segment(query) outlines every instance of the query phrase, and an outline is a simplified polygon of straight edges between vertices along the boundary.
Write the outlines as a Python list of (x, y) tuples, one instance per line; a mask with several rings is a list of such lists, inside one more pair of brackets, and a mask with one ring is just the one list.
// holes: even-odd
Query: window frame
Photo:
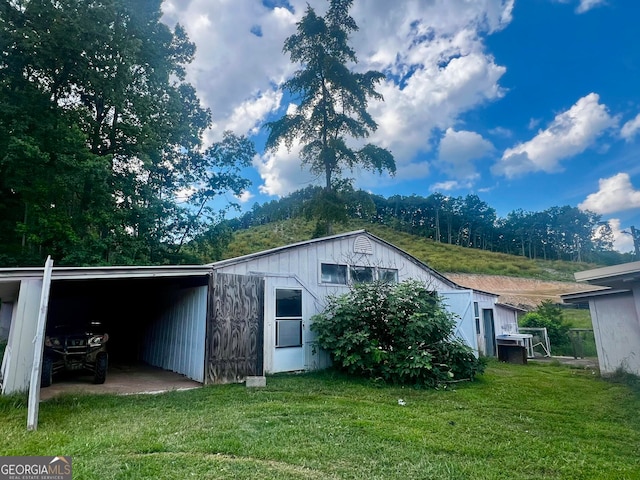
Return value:
[[(320, 261), (320, 283), (327, 285), (348, 285), (349, 281), (349, 264), (333, 263)], [(324, 265), (334, 267), (342, 267), (344, 270), (344, 282), (337, 282), (333, 281), (333, 276), (331, 281), (324, 281), (324, 277), (323, 268)]]
[[(398, 283), (399, 281), (399, 272), (397, 268), (378, 267), (377, 271), (377, 275), (378, 281), (379, 281), (387, 283)], [(384, 280), (379, 277), (381, 277), (380, 272), (390, 273), (394, 273), (394, 277), (392, 281)]]
[(473, 302), (474, 310), (474, 317), (475, 321), (476, 335), (481, 335), (480, 311), (479, 302), (475, 301)]
[[(324, 261), (319, 261), (319, 284), (324, 285), (345, 285), (345, 286), (362, 283), (370, 283), (378, 281), (390, 283), (399, 283), (399, 269), (390, 267), (381, 267), (351, 263), (339, 263)], [(339, 267), (344, 270), (344, 282), (326, 281), (323, 269), (326, 267)], [(358, 279), (354, 273), (354, 269), (358, 269), (371, 271), (371, 279), (363, 281)], [(383, 274), (393, 276), (392, 280), (381, 278)]]
[[(288, 348), (302, 348), (304, 340), (303, 337), (303, 288), (280, 287), (276, 287), (274, 293), (274, 322), (275, 326), (274, 339), (275, 348), (279, 349)], [(300, 315), (278, 316), (278, 291), (293, 291), (300, 292), (299, 299), (299, 307)], [(287, 343), (281, 342), (281, 326), (287, 325), (287, 327), (291, 327), (295, 330), (296, 326), (292, 325), (296, 321), (298, 330), (297, 335), (299, 341)]]
[[(376, 281), (376, 267), (356, 265), (350, 265), (348, 271), (351, 284), (372, 283)], [(357, 269), (359, 269), (362, 271), (370, 272), (370, 280), (362, 280), (353, 277), (357, 277)]]

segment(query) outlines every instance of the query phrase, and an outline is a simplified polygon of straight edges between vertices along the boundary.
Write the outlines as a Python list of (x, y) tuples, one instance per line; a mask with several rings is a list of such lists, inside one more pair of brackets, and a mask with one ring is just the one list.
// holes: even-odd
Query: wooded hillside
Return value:
[[(614, 251), (612, 231), (599, 215), (570, 206), (554, 207), (541, 212), (533, 212), (518, 210), (511, 212), (504, 218), (497, 217), (496, 210), (474, 194), (463, 197), (451, 197), (436, 193), (423, 197), (416, 195), (383, 197), (347, 187), (340, 192), (342, 203), (349, 219), (363, 221), (362, 225), (381, 226), (439, 243), (548, 261), (557, 260), (594, 263), (607, 265), (632, 261), (632, 255)], [(249, 212), (229, 222), (232, 229), (239, 230), (293, 218), (308, 218), (318, 191), (319, 187), (308, 187), (279, 200), (257, 205)]]

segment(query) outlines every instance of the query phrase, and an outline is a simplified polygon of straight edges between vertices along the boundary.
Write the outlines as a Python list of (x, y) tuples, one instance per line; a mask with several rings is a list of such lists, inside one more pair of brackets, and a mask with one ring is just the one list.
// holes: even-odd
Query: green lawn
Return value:
[(189, 391), (152, 395), (119, 396), (67, 396), (41, 403), (38, 431), (27, 431), (25, 397), (0, 397), (0, 455), (72, 455), (75, 479), (507, 479), (640, 479), (640, 390), (635, 382), (619, 383), (601, 379), (594, 372), (555, 365), (512, 365), (492, 361), (479, 380), (436, 391), (378, 385), (332, 373), (268, 376), (266, 388), (250, 389), (238, 384), (206, 387)]

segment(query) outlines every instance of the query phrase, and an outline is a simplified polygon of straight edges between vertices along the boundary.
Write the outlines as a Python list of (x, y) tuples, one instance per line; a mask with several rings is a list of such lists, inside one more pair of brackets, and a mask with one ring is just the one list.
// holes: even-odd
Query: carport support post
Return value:
[(28, 409), (27, 430), (37, 430), (40, 394), (41, 371), (43, 355), (44, 341), (44, 330), (45, 330), (52, 270), (53, 262), (49, 255), (45, 264), (44, 271), (39, 313), (36, 334), (33, 341), (35, 345), (34, 352), (34, 358), (30, 381), (28, 405)]

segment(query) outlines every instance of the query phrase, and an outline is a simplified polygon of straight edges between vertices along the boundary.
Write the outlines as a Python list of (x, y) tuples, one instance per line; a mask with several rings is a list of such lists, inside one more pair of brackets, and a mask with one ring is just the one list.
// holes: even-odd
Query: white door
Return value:
[(304, 370), (304, 340), (303, 301), (303, 290), (299, 288), (275, 288), (275, 306), (274, 337), (275, 341), (273, 363), (273, 372), (279, 372)]
[(454, 333), (474, 350), (475, 354), (478, 355), (478, 348), (475, 327), (473, 304), (473, 290), (455, 290), (446, 292), (438, 292), (443, 299), (446, 309), (450, 312), (456, 315), (457, 322)]

